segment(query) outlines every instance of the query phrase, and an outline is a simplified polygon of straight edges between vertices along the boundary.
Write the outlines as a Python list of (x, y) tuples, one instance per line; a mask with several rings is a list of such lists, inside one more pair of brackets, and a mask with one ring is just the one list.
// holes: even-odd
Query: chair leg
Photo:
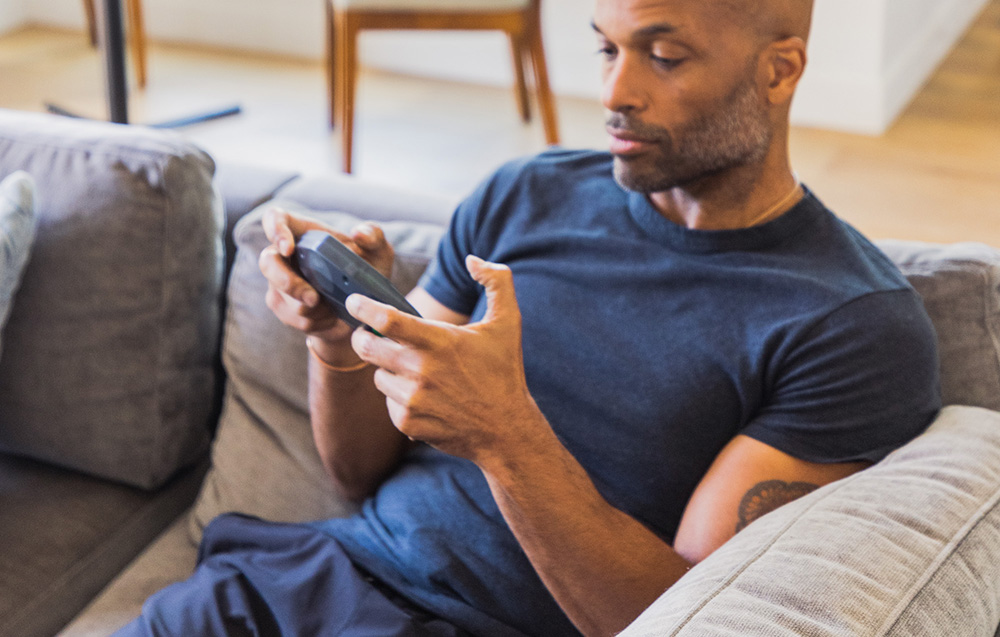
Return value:
[(545, 59), (540, 19), (540, 15), (536, 12), (528, 27), (528, 39), (530, 54), (533, 64), (535, 83), (546, 141), (550, 145), (559, 144), (559, 136), (554, 97), (550, 87)]
[(339, 97), (337, 92), (336, 45), (334, 18), (333, 0), (324, 0), (326, 17), (326, 26), (325, 30), (326, 42), (326, 65), (329, 111), (329, 120), (331, 128), (336, 128), (339, 117), (338, 109), (339, 105)]
[(353, 147), (353, 129), (355, 90), (357, 78), (356, 48), (358, 29), (353, 16), (343, 12), (337, 12), (335, 16), (335, 39), (337, 50), (336, 88), (334, 93), (338, 96), (337, 119), (336, 126), (340, 127), (342, 152), (342, 168), (345, 173), (352, 173)]
[(145, 88), (147, 83), (147, 62), (146, 58), (147, 42), (143, 15), (142, 0), (127, 0), (127, 8), (129, 31), (129, 42), (137, 79), (137, 85), (141, 88)]
[(95, 47), (99, 44), (96, 19), (94, 0), (83, 0), (84, 7), (89, 38), (91, 45)]
[(518, 106), (522, 121), (529, 122), (531, 118), (530, 105), (525, 75), (525, 65), (527, 57), (527, 52), (524, 43), (523, 34), (519, 33), (509, 32), (508, 35), (512, 56), (512, 60), (515, 77), (515, 88)]

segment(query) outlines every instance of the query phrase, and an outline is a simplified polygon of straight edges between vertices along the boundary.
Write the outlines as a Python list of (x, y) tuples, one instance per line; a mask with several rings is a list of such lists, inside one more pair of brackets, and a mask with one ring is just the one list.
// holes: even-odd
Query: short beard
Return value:
[(736, 87), (727, 99), (715, 109), (700, 116), (679, 132), (676, 141), (666, 130), (654, 125), (630, 120), (628, 114), (613, 112), (606, 123), (611, 128), (629, 131), (641, 138), (658, 140), (659, 152), (652, 156), (616, 157), (614, 163), (614, 175), (617, 182), (625, 189), (646, 194), (665, 191), (693, 183), (731, 168), (759, 162), (766, 156), (773, 136), (766, 108), (760, 103), (753, 80), (749, 78), (746, 82)]

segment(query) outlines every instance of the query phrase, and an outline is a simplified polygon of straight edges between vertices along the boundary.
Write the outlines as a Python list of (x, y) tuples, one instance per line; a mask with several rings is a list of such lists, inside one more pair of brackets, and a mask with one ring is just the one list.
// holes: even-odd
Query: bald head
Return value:
[(719, 0), (717, 4), (721, 17), (732, 23), (752, 28), (756, 36), (766, 43), (796, 37), (808, 40), (813, 10), (813, 0)]

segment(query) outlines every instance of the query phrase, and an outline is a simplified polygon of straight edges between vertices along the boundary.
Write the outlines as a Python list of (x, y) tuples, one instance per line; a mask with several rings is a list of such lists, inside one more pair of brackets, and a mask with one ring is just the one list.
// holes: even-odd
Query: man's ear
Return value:
[(801, 37), (793, 36), (772, 43), (766, 50), (765, 57), (768, 73), (767, 95), (770, 102), (775, 105), (790, 103), (807, 63), (806, 43)]

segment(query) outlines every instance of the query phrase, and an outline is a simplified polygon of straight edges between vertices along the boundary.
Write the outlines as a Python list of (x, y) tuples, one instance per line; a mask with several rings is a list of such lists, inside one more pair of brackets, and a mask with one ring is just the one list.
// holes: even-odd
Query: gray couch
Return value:
[[(0, 635), (108, 635), (135, 615), (147, 595), (191, 572), (201, 528), (219, 512), (241, 511), (276, 520), (305, 520), (349, 513), (353, 508), (332, 493), (311, 443), (305, 397), (306, 353), (302, 336), (277, 322), (263, 304), (264, 283), (255, 263), (265, 240), (259, 222), (263, 205), (283, 205), (346, 228), (363, 218), (382, 222), (398, 253), (394, 279), (403, 290), (414, 284), (436, 245), (455, 202), (447, 198), (377, 187), (345, 176), (305, 177), (262, 168), (219, 166), (177, 134), (0, 111), (0, 180), (16, 170), (27, 170), (36, 180), (37, 238), (2, 339), (0, 379)], [(884, 247), (924, 296), (940, 337), (946, 410), (928, 432), (869, 470), (815, 492), (751, 525), (672, 588), (623, 634), (639, 635), (994, 635), (1000, 622), (1000, 261), (1000, 253), (976, 243), (946, 246), (884, 241)]]

